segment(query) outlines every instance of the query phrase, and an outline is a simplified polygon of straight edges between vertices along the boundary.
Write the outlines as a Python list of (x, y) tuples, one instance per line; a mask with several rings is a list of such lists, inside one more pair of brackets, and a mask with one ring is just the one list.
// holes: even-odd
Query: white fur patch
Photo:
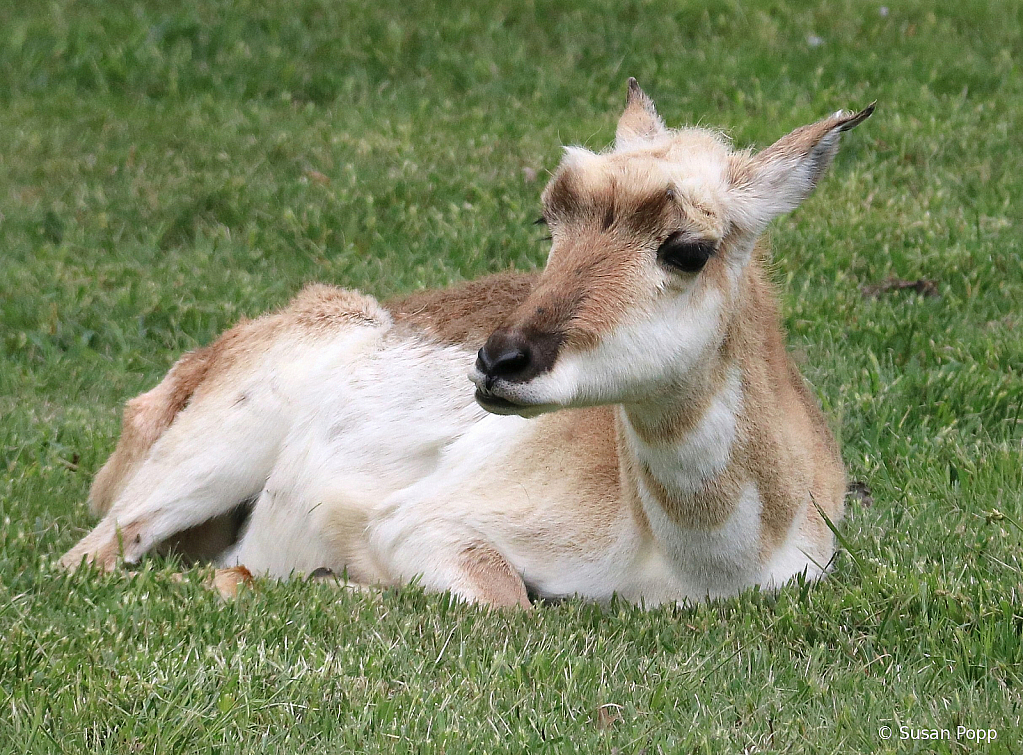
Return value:
[(628, 444), (639, 461), (645, 464), (662, 486), (684, 495), (690, 495), (702, 489), (708, 481), (724, 472), (731, 458), (732, 447), (736, 438), (737, 420), (743, 404), (741, 375), (738, 369), (733, 369), (722, 388), (713, 398), (703, 416), (689, 434), (677, 443), (648, 444), (639, 437), (625, 416), (623, 423)]
[(600, 156), (590, 150), (580, 146), (569, 145), (563, 147), (564, 155), (562, 162), (563, 166), (584, 170), (588, 167), (598, 163)]
[(331, 520), (366, 521), (388, 496), (432, 474), (438, 468), (447, 448), (487, 415), (473, 402), (471, 392), (465, 389), (463, 375), (473, 355), (461, 349), (411, 340), (391, 342), (365, 356), (340, 364), (321, 380), (307, 382), (296, 406), (289, 431), (253, 513), (251, 523), (232, 558), (253, 570), (284, 576), (292, 570), (308, 571), (323, 566), (339, 569), (345, 567), (345, 555), (324, 538)]
[(718, 289), (708, 289), (699, 300), (694, 291), (664, 293), (639, 320), (621, 325), (603, 338), (594, 349), (561, 353), (551, 370), (526, 383), (497, 382), (494, 392), (515, 402), (553, 408), (632, 402), (648, 396), (695, 368), (708, 349), (718, 342), (725, 298)]
[(640, 482), (640, 495), (656, 538), (662, 543), (668, 557), (683, 584), (688, 586), (689, 593), (686, 597), (696, 599), (731, 595), (745, 587), (759, 582), (761, 574), (759, 559), (760, 525), (762, 503), (756, 483), (749, 483), (737, 501), (731, 516), (719, 527), (707, 529), (680, 528), (669, 516)]

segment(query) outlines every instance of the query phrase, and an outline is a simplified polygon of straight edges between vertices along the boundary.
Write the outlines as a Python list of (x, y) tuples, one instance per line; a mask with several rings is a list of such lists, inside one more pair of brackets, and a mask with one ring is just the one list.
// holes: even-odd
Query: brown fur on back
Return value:
[(528, 296), (538, 276), (534, 273), (504, 272), (443, 289), (427, 290), (384, 302), (396, 325), (420, 331), (442, 342), (476, 348), (481, 347), (491, 333), (499, 327), (507, 316)]

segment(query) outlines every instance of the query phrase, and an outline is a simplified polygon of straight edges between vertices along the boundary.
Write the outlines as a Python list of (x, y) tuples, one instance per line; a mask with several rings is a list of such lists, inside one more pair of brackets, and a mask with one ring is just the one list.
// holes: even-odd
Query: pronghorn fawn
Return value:
[(846, 478), (836, 443), (812, 393), (786, 352), (776, 299), (757, 238), (773, 218), (796, 207), (811, 192), (837, 151), (840, 137), (872, 112), (840, 113), (792, 132), (761, 152), (733, 151), (720, 134), (697, 128), (668, 130), (633, 79), (613, 148), (601, 153), (570, 147), (542, 196), (543, 216), (553, 239), (547, 266), (538, 274), (503, 274), (382, 304), (354, 291), (310, 285), (283, 311), (235, 326), (212, 345), (184, 355), (156, 388), (127, 402), (119, 444), (93, 484), (90, 504), (103, 520), (61, 559), (71, 569), (86, 560), (106, 570), (172, 544), (185, 554), (278, 577), (329, 569), (361, 585), (412, 582), (484, 604), (529, 606), (529, 596), (621, 597), (648, 605), (730, 595), (750, 586), (777, 587), (800, 573), (813, 580), (824, 575), (836, 549), (828, 522), (841, 519)]

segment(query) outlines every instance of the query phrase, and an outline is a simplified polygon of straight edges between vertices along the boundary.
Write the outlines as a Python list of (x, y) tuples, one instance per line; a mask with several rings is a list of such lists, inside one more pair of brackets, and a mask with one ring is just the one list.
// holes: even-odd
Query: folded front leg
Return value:
[(423, 521), (415, 516), (417, 506), (401, 506), (372, 525), (369, 537), (373, 554), (393, 582), (402, 584), (415, 581), (431, 591), (449, 591), (465, 601), (499, 607), (530, 607), (526, 587), (521, 576), (494, 544), (456, 522), (440, 518)]

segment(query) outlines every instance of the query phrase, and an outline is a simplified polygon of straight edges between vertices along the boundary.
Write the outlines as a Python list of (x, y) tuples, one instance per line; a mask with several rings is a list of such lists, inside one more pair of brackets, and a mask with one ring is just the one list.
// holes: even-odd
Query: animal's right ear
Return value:
[(856, 113), (841, 111), (816, 123), (798, 128), (758, 154), (740, 152), (732, 155), (728, 173), (729, 185), (735, 197), (735, 221), (749, 230), (760, 232), (773, 218), (797, 207), (812, 191), (837, 152), (841, 133), (850, 130), (864, 121), (873, 113), (875, 107), (874, 103)]
[(642, 146), (643, 142), (656, 138), (666, 132), (665, 125), (657, 113), (653, 102), (640, 87), (636, 79), (629, 77), (628, 82), (628, 89), (626, 106), (617, 126), (616, 137), (616, 150), (620, 151)]

